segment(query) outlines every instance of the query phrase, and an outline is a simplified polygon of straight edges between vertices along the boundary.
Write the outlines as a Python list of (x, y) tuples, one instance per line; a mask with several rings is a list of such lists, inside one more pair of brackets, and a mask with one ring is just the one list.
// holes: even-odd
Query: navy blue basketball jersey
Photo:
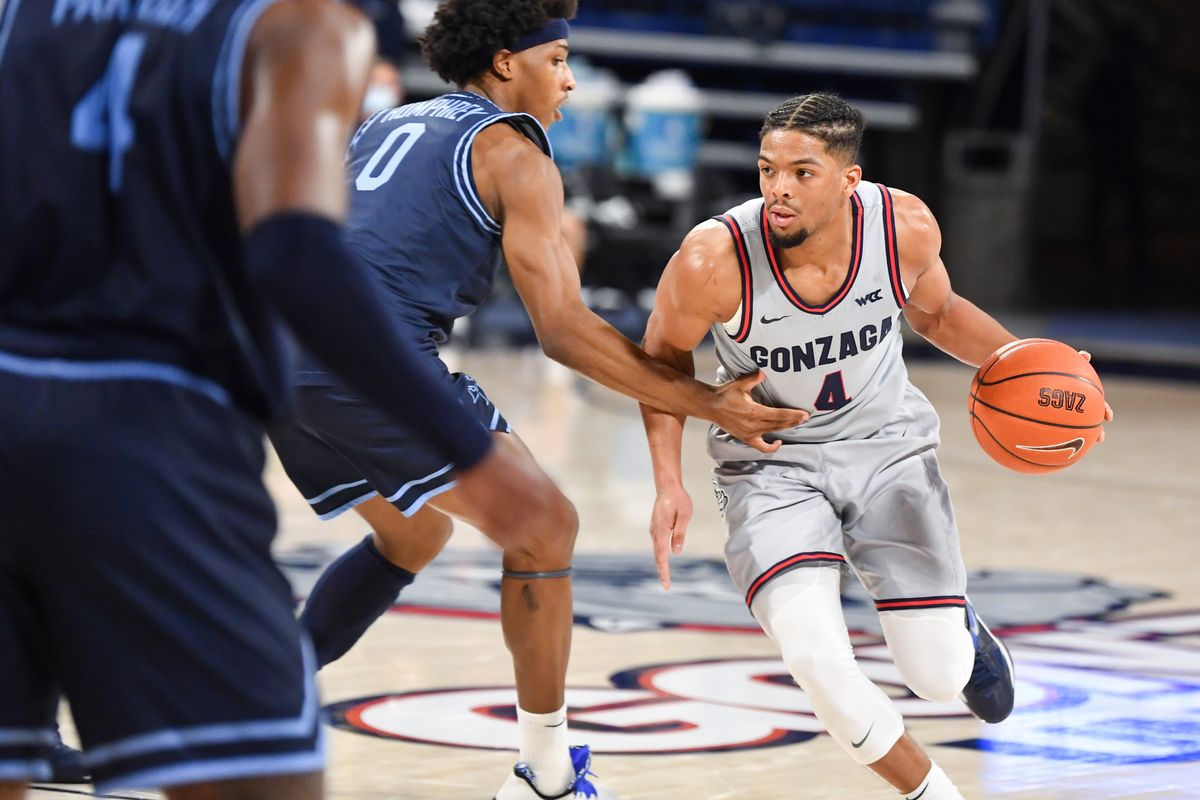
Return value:
[(0, 15), (0, 256), (0, 351), (30, 359), (121, 360), (169, 365), (222, 387), (240, 407), (258, 416), (269, 415), (286, 391), (286, 353), (273, 315), (250, 288), (241, 265), (240, 241), (231, 195), (230, 162), (239, 131), (239, 83), (244, 50), (254, 24), (274, 0), (7, 0)]
[(476, 191), (471, 164), (472, 145), (479, 132), (500, 121), (511, 125), (550, 155), (550, 144), (540, 123), (528, 114), (502, 112), (493, 102), (473, 93), (457, 92), (380, 112), (362, 125), (352, 140), (348, 157), (351, 207), (346, 226), (349, 244), (357, 255), (372, 266), (388, 290), (385, 301), (397, 319), (436, 344), (445, 341), (454, 320), (471, 313), (487, 296), (502, 258), (499, 223), (488, 214)]

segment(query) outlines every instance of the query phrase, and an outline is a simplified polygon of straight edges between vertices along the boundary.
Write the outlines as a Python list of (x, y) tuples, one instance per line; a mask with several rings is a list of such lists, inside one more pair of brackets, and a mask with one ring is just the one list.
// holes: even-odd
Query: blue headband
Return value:
[(550, 42), (569, 38), (569, 26), (567, 20), (560, 18), (551, 18), (542, 28), (531, 31), (518, 37), (507, 49), (515, 53)]

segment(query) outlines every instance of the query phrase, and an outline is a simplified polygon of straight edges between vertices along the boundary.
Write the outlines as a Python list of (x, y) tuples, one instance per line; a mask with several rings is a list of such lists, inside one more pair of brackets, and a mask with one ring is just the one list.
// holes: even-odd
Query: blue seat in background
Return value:
[(585, 12), (582, 8), (574, 21), (575, 24), (621, 30), (702, 34), (708, 32), (707, 18), (701, 16), (689, 16), (666, 13), (657, 13), (620, 10), (591, 9)]
[(927, 16), (931, 7), (936, 0), (775, 0), (775, 4), (790, 10), (832, 12), (866, 12), (883, 15), (904, 16)]
[[(779, 30), (763, 30), (763, 38), (796, 42), (926, 51), (936, 49), (936, 23), (930, 11), (938, 0), (773, 0), (768, 4), (751, 4), (746, 7), (750, 13), (761, 12), (768, 5), (785, 12), (787, 21)], [(745, 31), (733, 31), (724, 23), (733, 0), (662, 0), (652, 3), (627, 0), (591, 0), (579, 9), (578, 24), (630, 31), (722, 35), (745, 35)], [(993, 12), (991, 24), (994, 28), (997, 0), (987, 0)]]
[(800, 43), (822, 44), (927, 51), (935, 49), (936, 43), (933, 29), (911, 30), (797, 23), (789, 26), (784, 31), (783, 40)]

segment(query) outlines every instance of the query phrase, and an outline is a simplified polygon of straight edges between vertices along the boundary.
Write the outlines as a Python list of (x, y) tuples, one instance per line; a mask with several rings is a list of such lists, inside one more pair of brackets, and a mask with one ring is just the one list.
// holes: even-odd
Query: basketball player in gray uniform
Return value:
[[(727, 533), (725, 556), (732, 577), (832, 737), (859, 763), (868, 766), (906, 797), (939, 800), (962, 798), (952, 783), (904, 731), (903, 721), (888, 697), (865, 677), (855, 661), (840, 604), (841, 568), (852, 566), (875, 601), (896, 667), (914, 694), (941, 703), (960, 696), (977, 717), (995, 723), (1009, 716), (1014, 698), (1011, 659), (970, 607), (953, 509), (936, 460), (939, 420), (929, 401), (908, 381), (898, 324), (902, 311), (915, 331), (963, 362), (976, 366), (1015, 337), (975, 305), (953, 293), (940, 254), (940, 231), (925, 203), (910, 194), (863, 180), (855, 160), (863, 130), (862, 115), (834, 94), (811, 94), (788, 100), (768, 115), (762, 128), (759, 167), (762, 195), (692, 229), (663, 273), (646, 336), (646, 352), (685, 371), (694, 371), (692, 351), (711, 330), (723, 380), (760, 370), (768, 375), (755, 394), (762, 403), (812, 411), (806, 423), (773, 435), (780, 448), (768, 457), (714, 425), (707, 449), (716, 462), (714, 482)], [(680, 552), (692, 506), (679, 474), (682, 418), (642, 406), (658, 491), (650, 529), (662, 582), (669, 588), (669, 554)]]

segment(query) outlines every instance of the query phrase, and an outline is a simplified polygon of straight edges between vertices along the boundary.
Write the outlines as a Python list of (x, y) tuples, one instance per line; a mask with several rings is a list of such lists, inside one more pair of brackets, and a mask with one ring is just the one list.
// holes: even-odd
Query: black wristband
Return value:
[(344, 243), (340, 226), (328, 218), (305, 212), (283, 212), (267, 218), (250, 230), (244, 244), (244, 263), (250, 278), (276, 307), (298, 340), (318, 359), (390, 414), (422, 435), (461, 471), (475, 465), (491, 450), (491, 435), (462, 405), (416, 347), (400, 336), (377, 295), (383, 290)]

